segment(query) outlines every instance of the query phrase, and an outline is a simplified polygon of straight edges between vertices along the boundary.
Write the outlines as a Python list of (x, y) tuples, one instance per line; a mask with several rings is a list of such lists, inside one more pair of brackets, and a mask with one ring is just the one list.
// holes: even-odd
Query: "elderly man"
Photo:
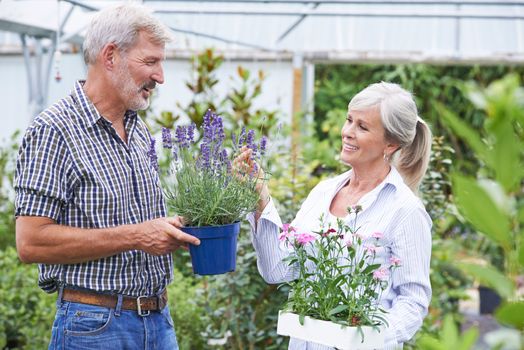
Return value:
[(170, 39), (167, 29), (144, 7), (128, 4), (106, 9), (98, 13), (88, 28), (84, 44), (84, 56), (88, 68), (87, 79), (76, 83), (71, 94), (38, 115), (26, 132), (19, 152), (15, 184), (16, 194), (16, 241), (20, 259), (27, 263), (39, 263), (39, 286), (48, 293), (58, 291), (57, 311), (49, 349), (178, 349), (172, 320), (166, 302), (166, 287), (171, 282), (173, 266), (171, 252), (181, 246), (200, 243), (197, 239), (180, 231), (180, 218), (167, 218), (165, 204), (154, 162), (147, 156), (152, 140), (144, 123), (135, 111), (147, 108), (152, 90), (164, 81), (163, 67), (165, 43)]

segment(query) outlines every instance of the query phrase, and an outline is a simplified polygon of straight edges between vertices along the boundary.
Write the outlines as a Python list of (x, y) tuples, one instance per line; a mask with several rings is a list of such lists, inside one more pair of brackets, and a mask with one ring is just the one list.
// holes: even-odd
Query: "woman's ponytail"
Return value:
[(402, 147), (393, 159), (394, 164), (408, 186), (415, 193), (417, 193), (423, 177), (427, 170), (430, 158), (432, 142), (432, 134), (430, 129), (428, 126), (422, 119), (418, 118), (416, 125), (416, 132), (413, 141), (408, 145)]

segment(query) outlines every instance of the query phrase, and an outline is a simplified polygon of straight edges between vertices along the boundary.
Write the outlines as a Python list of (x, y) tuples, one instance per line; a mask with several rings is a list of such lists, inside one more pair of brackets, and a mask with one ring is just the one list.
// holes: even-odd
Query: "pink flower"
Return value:
[(357, 232), (356, 231), (353, 235), (356, 239), (361, 241), (365, 238), (364, 237), (361, 233)]
[(296, 232), (296, 229), (289, 224), (283, 224), (282, 228), (282, 232), (279, 235), (279, 239), (280, 241), (284, 241), (288, 238), (293, 236), (294, 232)]
[(299, 244), (304, 245), (308, 243), (316, 240), (316, 237), (313, 235), (309, 233), (303, 233), (296, 235), (296, 239)]
[(376, 253), (377, 247), (373, 245), (365, 245), (364, 248), (366, 252), (367, 250), (367, 252), (372, 254)]
[(402, 261), (398, 258), (396, 257), (391, 256), (393, 257), (390, 257), (389, 261), (392, 267), (393, 266), (400, 266), (401, 262)]
[(327, 237), (328, 236), (332, 233), (336, 233), (337, 231), (337, 230), (333, 228), (329, 228), (327, 231), (322, 234), (323, 237)]
[(373, 274), (373, 278), (375, 279), (382, 280), (382, 281), (387, 279), (389, 277), (389, 273), (387, 268), (383, 267), (380, 267), (380, 268), (374, 271)]
[(282, 225), (282, 231), (286, 232), (286, 233), (290, 231), (292, 232), (296, 232), (296, 229), (292, 226), (289, 224), (287, 223)]
[(383, 238), (383, 234), (379, 232), (374, 232), (372, 235), (373, 238), (379, 239)]

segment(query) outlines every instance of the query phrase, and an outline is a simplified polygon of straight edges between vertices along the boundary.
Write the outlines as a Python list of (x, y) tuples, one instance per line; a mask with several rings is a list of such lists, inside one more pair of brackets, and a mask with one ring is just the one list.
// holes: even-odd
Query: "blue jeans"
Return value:
[(174, 329), (173, 321), (170, 315), (168, 305), (161, 312), (152, 312), (147, 316), (142, 317), (135, 311), (121, 309), (119, 304), (115, 309), (65, 301), (58, 299), (56, 315), (52, 329), (52, 335), (48, 350), (86, 350), (107, 349), (116, 350), (125, 349), (133, 350), (137, 349), (152, 350), (179, 350)]

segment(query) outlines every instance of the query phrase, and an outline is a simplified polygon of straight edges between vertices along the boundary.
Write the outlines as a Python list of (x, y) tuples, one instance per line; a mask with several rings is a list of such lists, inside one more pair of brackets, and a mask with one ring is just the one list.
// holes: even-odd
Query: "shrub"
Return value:
[(4, 250), (0, 250), (0, 291), (0, 332), (0, 348), (17, 349), (45, 349), (48, 345), (55, 312), (56, 295), (48, 295), (38, 288), (36, 283), (38, 276), (37, 268), (33, 265), (24, 265), (19, 261), (16, 251), (13, 247), (8, 247)]

